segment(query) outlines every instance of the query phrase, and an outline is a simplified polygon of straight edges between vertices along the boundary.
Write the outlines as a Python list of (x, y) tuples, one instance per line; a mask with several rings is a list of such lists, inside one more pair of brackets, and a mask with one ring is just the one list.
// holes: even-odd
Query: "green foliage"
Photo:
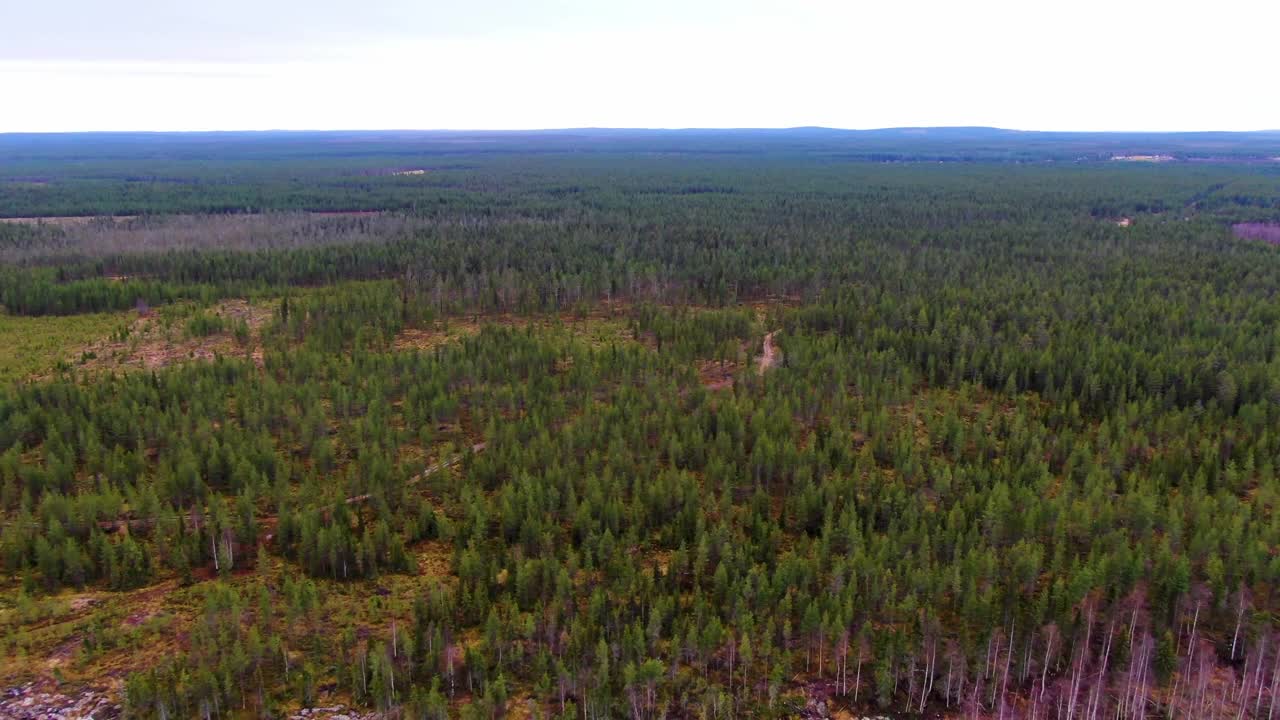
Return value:
[(36, 375), (51, 374), (60, 361), (74, 361), (73, 352), (127, 326), (127, 317), (119, 314), (94, 314), (36, 318), (7, 315), (0, 312), (0, 385), (7, 386), (16, 381), (25, 381)]
[(222, 316), (202, 311), (198, 311), (189, 318), (186, 325), (187, 333), (193, 337), (205, 337), (223, 332), (227, 326), (227, 322)]
[[(0, 563), (27, 586), (13, 601), (24, 624), (39, 616), (38, 603), (67, 586), (122, 591), (177, 577), (190, 604), (189, 635), (163, 661), (138, 668), (125, 685), (130, 715), (176, 717), (274, 713), (280, 704), (315, 704), (333, 691), (378, 712), (428, 718), (501, 716), (526, 701), (553, 717), (781, 716), (798, 712), (796, 692), (821, 692), (835, 703), (914, 714), (939, 704), (999, 716), (1016, 694), (1042, 708), (1089, 702), (1110, 717), (1152, 703), (1205, 703), (1207, 668), (1234, 674), (1221, 686), (1261, 692), (1260, 670), (1277, 657), (1280, 381), (1277, 249), (1232, 239), (1221, 225), (1235, 212), (1272, 212), (1280, 193), (1274, 173), (1253, 166), (1094, 166), (883, 165), (792, 157), (631, 159), (627, 178), (599, 159), (545, 158), (508, 177), (501, 162), (451, 175), (478, 195), (421, 211), (385, 241), (69, 258), (8, 269), (13, 310), (34, 314), (294, 286), (262, 335), (261, 353), (142, 372), (58, 378), (6, 388), (0, 399)], [(184, 321), (193, 337), (231, 330), (248, 346), (249, 330), (202, 310)], [(478, 332), (413, 351), (402, 339), (465, 321)], [(768, 331), (781, 359), (769, 370), (752, 362)], [(698, 373), (715, 362), (732, 378), (709, 390)], [(604, 316), (620, 336), (574, 331)], [(148, 280), (105, 281), (123, 268)], [(1123, 229), (1110, 217), (1143, 214)]]

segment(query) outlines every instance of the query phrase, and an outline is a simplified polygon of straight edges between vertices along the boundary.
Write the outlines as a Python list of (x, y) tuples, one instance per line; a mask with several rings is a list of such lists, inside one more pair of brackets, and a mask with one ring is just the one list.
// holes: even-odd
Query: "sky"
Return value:
[(122, 130), (389, 129), (526, 129), (580, 127), (878, 127), (980, 125), (1031, 130), (1248, 130), (1280, 128), (1280, 56), (1275, 52), (1280, 5), (1276, 0), (878, 0), (645, 0), (634, 2), (601, 0), (0, 0), (0, 132)]

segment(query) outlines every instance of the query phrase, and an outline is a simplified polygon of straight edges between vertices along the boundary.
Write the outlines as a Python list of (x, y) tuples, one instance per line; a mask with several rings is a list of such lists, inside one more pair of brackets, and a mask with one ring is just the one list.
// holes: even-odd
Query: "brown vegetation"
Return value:
[(249, 344), (239, 343), (230, 330), (205, 337), (189, 337), (179, 319), (169, 314), (142, 313), (131, 323), (127, 336), (105, 338), (75, 350), (69, 361), (90, 372), (125, 369), (153, 370), (189, 360), (210, 361), (219, 356), (246, 355), (262, 365), (260, 338), (261, 329), (272, 316), (275, 304), (260, 301), (256, 303), (237, 299), (218, 303), (209, 311), (232, 322), (244, 322), (250, 330)]
[(1232, 226), (1232, 232), (1238, 238), (1263, 241), (1273, 244), (1280, 244), (1280, 224), (1274, 223), (1237, 223)]

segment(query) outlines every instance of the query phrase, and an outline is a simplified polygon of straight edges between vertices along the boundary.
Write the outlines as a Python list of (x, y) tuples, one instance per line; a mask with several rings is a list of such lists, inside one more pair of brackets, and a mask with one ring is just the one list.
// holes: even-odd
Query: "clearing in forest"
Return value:
[(12, 316), (0, 314), (0, 384), (54, 372), (60, 363), (67, 359), (68, 349), (83, 347), (127, 324), (130, 313), (97, 313), (66, 316)]
[[(132, 368), (150, 370), (190, 360), (212, 360), (216, 357), (248, 353), (260, 365), (262, 361), (262, 350), (259, 343), (261, 328), (272, 318), (276, 305), (275, 301), (251, 301), (236, 299), (224, 301), (202, 311), (189, 304), (162, 307), (157, 311), (135, 316), (132, 321), (119, 327), (106, 336), (100, 332), (96, 340), (80, 345), (68, 363), (90, 371), (96, 371)], [(191, 331), (204, 317), (221, 327), (206, 334)], [(247, 328), (248, 335), (239, 339), (235, 336), (235, 327)]]

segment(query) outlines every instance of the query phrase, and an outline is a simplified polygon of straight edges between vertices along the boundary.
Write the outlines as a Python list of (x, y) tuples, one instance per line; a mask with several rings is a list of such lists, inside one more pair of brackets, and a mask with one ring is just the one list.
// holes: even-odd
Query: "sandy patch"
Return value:
[(774, 337), (776, 330), (765, 335), (763, 342), (761, 354), (757, 357), (756, 362), (758, 373), (762, 375), (768, 370), (776, 366), (780, 358), (780, 354), (774, 343)]

